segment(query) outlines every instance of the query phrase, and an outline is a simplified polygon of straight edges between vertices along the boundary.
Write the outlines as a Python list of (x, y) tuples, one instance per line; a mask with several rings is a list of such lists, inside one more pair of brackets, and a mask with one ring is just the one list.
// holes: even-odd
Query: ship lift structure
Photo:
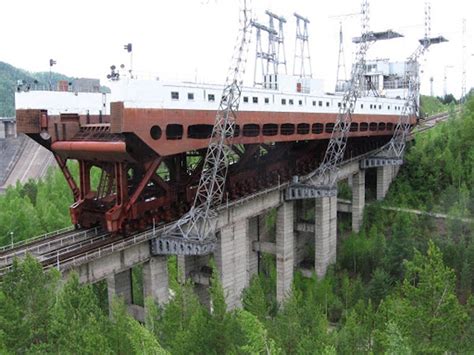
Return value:
[[(73, 223), (84, 228), (103, 226), (116, 238), (139, 230), (166, 225), (150, 242), (152, 255), (205, 255), (213, 252), (216, 246), (218, 208), (224, 200), (233, 201), (288, 182), (297, 176), (284, 192), (285, 198), (291, 200), (335, 196), (338, 166), (347, 153), (361, 155), (382, 147), (389, 147), (387, 154), (397, 159), (403, 154), (405, 141), (416, 111), (419, 86), (417, 61), (430, 45), (444, 41), (443, 37), (431, 38), (428, 30), (416, 52), (409, 58), (406, 71), (410, 85), (404, 109), (399, 118), (396, 113), (373, 114), (366, 111), (352, 118), (358, 98), (369, 100), (376, 98), (361, 97), (366, 87), (366, 53), (372, 43), (402, 36), (394, 31), (374, 32), (369, 29), (369, 0), (362, 0), (362, 33), (354, 41), (358, 46), (355, 63), (344, 95), (330, 95), (322, 92), (322, 85), (313, 78), (309, 60), (308, 19), (296, 13), (297, 65), (296, 77), (288, 77), (283, 30), (286, 19), (267, 10), (268, 23), (256, 22), (252, 15), (250, 0), (241, 0), (239, 33), (224, 87), (204, 85), (190, 89), (189, 83), (170, 88), (157, 81), (128, 80), (111, 103), (109, 116), (101, 114), (106, 104), (101, 93), (82, 93), (78, 96), (67, 92), (48, 92), (46, 97), (76, 100), (94, 97), (95, 106), (87, 105), (87, 110), (70, 113), (51, 105), (46, 111), (42, 101), (39, 106), (17, 105), (17, 122), (19, 130), (52, 151), (73, 193), (75, 201), (70, 210)], [(251, 38), (255, 31), (257, 39), (255, 61), (263, 75), (263, 81), (258, 80), (254, 71), (254, 88), (244, 88), (243, 84)], [(374, 117), (372, 124), (383, 128), (368, 132), (361, 130), (350, 133), (352, 124), (361, 126), (365, 117)], [(146, 95), (160, 93), (167, 107), (150, 107)], [(80, 163), (78, 184), (68, 168), (68, 160), (76, 160)], [(287, 99), (293, 110), (302, 114), (297, 122), (291, 120), (292, 112), (281, 110)], [(363, 167), (375, 166), (384, 156), (375, 156), (365, 161)], [(91, 179), (91, 169), (100, 169), (100, 180), (97, 185)], [(120, 82), (113, 66), (111, 77), (114, 85)], [(17, 103), (32, 97), (18, 93)], [(401, 105), (404, 100), (387, 98), (392, 104)], [(277, 103), (270, 102), (270, 92), (279, 98)], [(260, 114), (261, 125), (255, 124), (256, 114)], [(120, 96), (123, 87), (127, 88), (128, 96)], [(131, 95), (139, 91), (140, 97)]]
[[(216, 244), (216, 207), (223, 201), (226, 176), (232, 151), (232, 141), (239, 105), (242, 80), (250, 38), (251, 28), (257, 29), (256, 64), (260, 60), (263, 74), (268, 75), (271, 71), (276, 75), (280, 64), (284, 64), (286, 70), (286, 58), (279, 60), (279, 46), (284, 48), (282, 27), (286, 20), (268, 12), (271, 26), (265, 26), (252, 20), (249, 8), (244, 0), (243, 20), (231, 67), (232, 73), (228, 78), (222, 97), (205, 159), (201, 177), (194, 203), (190, 210), (159, 237), (152, 241), (152, 253), (158, 254), (203, 255), (213, 251)], [(353, 113), (364, 86), (366, 67), (366, 55), (369, 48), (375, 42), (403, 37), (399, 33), (389, 30), (381, 32), (370, 31), (370, 9), (368, 0), (363, 0), (361, 10), (361, 36), (352, 40), (358, 46), (355, 63), (352, 69), (351, 76), (342, 100), (336, 122), (323, 159), (319, 167), (301, 181), (295, 176), (285, 192), (286, 201), (336, 196), (338, 165), (343, 159), (347, 144)], [(445, 41), (444, 37), (430, 38), (430, 15), (428, 6), (425, 10), (425, 36), (420, 42), (420, 47), (407, 59), (405, 75), (408, 84), (408, 93), (394, 134), (388, 145), (388, 156), (375, 156), (361, 161), (361, 168), (385, 165), (401, 164), (407, 136), (410, 129), (410, 117), (416, 114), (419, 91), (419, 59), (431, 45)], [(295, 53), (295, 64), (299, 62), (299, 73), (301, 77), (312, 76), (308, 37), (308, 19), (295, 13), (297, 22), (296, 45), (300, 50)], [(269, 45), (267, 53), (262, 50), (261, 37), (262, 30), (269, 35)], [(276, 31), (272, 22), (276, 18), (279, 22), (279, 32)], [(254, 76), (254, 86), (259, 84), (256, 79), (256, 65)], [(309, 65), (307, 73), (305, 62)]]

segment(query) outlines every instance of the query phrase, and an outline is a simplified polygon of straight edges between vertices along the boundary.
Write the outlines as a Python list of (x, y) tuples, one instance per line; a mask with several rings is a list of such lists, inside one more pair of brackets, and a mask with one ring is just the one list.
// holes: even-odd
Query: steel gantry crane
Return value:
[(223, 199), (226, 178), (231, 152), (231, 140), (234, 135), (236, 116), (239, 106), (242, 85), (251, 33), (251, 11), (250, 0), (242, 0), (243, 8), (240, 19), (240, 29), (231, 64), (215, 120), (194, 202), (190, 210), (175, 223), (165, 230), (162, 235), (151, 242), (151, 250), (154, 255), (166, 254), (183, 255), (204, 255), (214, 251), (216, 240), (215, 235), (217, 214), (215, 208)]
[(425, 33), (424, 38), (419, 40), (419, 46), (407, 59), (405, 63), (405, 81), (407, 84), (407, 93), (405, 98), (405, 102), (400, 113), (399, 120), (395, 128), (394, 134), (387, 146), (375, 155), (361, 161), (361, 168), (403, 165), (403, 157), (406, 145), (406, 141), (411, 128), (411, 116), (419, 117), (419, 106), (418, 102), (419, 98), (420, 83), (419, 68), (419, 59), (424, 55), (431, 45), (442, 43), (447, 41), (443, 36), (431, 37), (431, 24), (430, 5), (427, 1), (425, 4)]
[(339, 111), (335, 124), (323, 161), (315, 171), (304, 177), (304, 181), (300, 181), (298, 177), (294, 177), (293, 181), (289, 186), (286, 192), (286, 200), (294, 200), (323, 197), (336, 196), (337, 192), (337, 185), (336, 187), (338, 164), (342, 161), (347, 143), (348, 135), (357, 99), (361, 94), (366, 67), (365, 62), (366, 54), (371, 44), (380, 40), (385, 40), (402, 37), (401, 35), (391, 30), (380, 32), (373, 32), (369, 30), (369, 23), (370, 19), (369, 8), (369, 0), (362, 0), (361, 13), (362, 16), (361, 25), (362, 32), (360, 37), (354, 38), (353, 42), (358, 44), (355, 63), (352, 68), (351, 77), (340, 104)]

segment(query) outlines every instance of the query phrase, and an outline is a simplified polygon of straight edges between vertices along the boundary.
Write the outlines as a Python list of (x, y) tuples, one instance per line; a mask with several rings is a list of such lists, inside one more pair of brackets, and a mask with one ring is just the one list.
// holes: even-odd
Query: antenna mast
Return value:
[[(310, 53), (309, 46), (308, 37), (309, 39), (308, 30), (308, 24), (311, 22), (306, 18), (296, 13), (293, 14), (296, 18), (296, 35), (295, 50), (293, 66), (293, 75), (303, 77), (312, 77), (312, 73)], [(306, 72), (309, 68), (309, 73)], [(309, 65), (307, 69), (306, 66)]]
[(215, 209), (222, 201), (232, 144), (235, 128), (236, 117), (239, 107), (242, 85), (246, 64), (246, 60), (251, 32), (251, 14), (249, 0), (242, 0), (243, 6), (241, 13), (241, 26), (225, 85), (215, 120), (193, 206), (190, 210), (175, 223), (164, 231), (162, 235), (152, 241), (151, 250), (153, 255), (167, 254), (182, 255), (203, 255), (211, 253), (215, 247), (216, 239), (215, 235), (217, 214)]
[[(345, 89), (346, 77), (346, 67), (344, 49), (343, 42), (343, 38), (342, 21), (340, 22), (339, 41), (338, 66), (337, 70), (336, 81), (336, 91), (344, 91)], [(341, 75), (341, 70), (342, 72), (342, 78)]]

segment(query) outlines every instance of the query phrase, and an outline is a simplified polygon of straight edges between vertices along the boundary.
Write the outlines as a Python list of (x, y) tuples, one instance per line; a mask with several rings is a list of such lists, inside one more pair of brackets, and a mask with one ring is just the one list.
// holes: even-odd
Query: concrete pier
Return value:
[(283, 302), (290, 293), (293, 280), (294, 262), (294, 246), (295, 242), (294, 229), (294, 206), (293, 202), (285, 202), (277, 209), (276, 232), (276, 261), (277, 283), (277, 302)]
[(259, 267), (259, 253), (253, 250), (253, 243), (260, 240), (260, 235), (259, 220), (265, 217), (257, 216), (252, 218), (249, 218), (248, 223), (248, 237), (249, 241), (248, 250), (248, 267), (247, 271), (249, 280), (260, 271), (258, 269)]
[(393, 171), (393, 167), (391, 166), (380, 166), (382, 167), (377, 167), (376, 195), (376, 199), (380, 201), (384, 199), (389, 188), (390, 184), (392, 180)]
[(359, 172), (353, 175), (352, 182), (352, 230), (355, 232), (359, 232), (362, 224), (365, 204), (365, 170), (360, 170)]
[(329, 231), (329, 264), (333, 264), (336, 263), (337, 245), (337, 196), (329, 198), (330, 203), (330, 207), (329, 224), (330, 222)]
[(152, 297), (156, 303), (163, 305), (169, 300), (169, 284), (168, 279), (167, 256), (153, 256), (143, 266), (143, 287), (144, 297)]
[(248, 286), (248, 250), (249, 246), (248, 219), (241, 219), (231, 224), (221, 228), (215, 253), (216, 264), (219, 271), (228, 309), (230, 310), (241, 307), (241, 294), (244, 288)]
[(126, 270), (118, 273), (112, 274), (107, 277), (108, 298), (109, 308), (111, 312), (111, 308), (114, 297), (119, 297), (123, 299), (124, 303), (128, 306), (132, 304), (132, 291), (131, 268)]
[(331, 205), (329, 197), (315, 199), (315, 269), (316, 275), (321, 279), (325, 274), (330, 261), (331, 254), (330, 249), (330, 215)]

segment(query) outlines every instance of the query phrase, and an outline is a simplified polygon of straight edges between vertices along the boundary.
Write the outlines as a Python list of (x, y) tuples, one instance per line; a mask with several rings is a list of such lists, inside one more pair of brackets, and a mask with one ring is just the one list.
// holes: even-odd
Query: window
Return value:
[(289, 104), (292, 105), (294, 104), (294, 100), (293, 99), (289, 99)]
[(382, 109), (382, 105), (379, 105), (379, 109)]
[(371, 103), (370, 105), (370, 109), (373, 109), (373, 105)]
[(267, 104), (269, 104), (269, 98), (267, 97), (264, 98), (264, 103)]
[(350, 132), (354, 132), (358, 131), (358, 123), (354, 122), (352, 122), (350, 126)]
[(262, 131), (264, 136), (274, 136), (278, 134), (278, 126), (277, 124), (269, 123), (268, 124), (264, 124), (263, 127)]
[(316, 101), (312, 101), (313, 106), (316, 106)]
[(210, 138), (212, 133), (213, 127), (213, 125), (203, 124), (198, 124), (196, 125), (190, 125), (188, 128), (188, 138), (201, 139), (206, 139)]
[(282, 105), (286, 105), (286, 99), (282, 98), (284, 99), (281, 99), (281, 103)]
[(151, 127), (150, 131), (150, 135), (152, 138), (152, 139), (156, 140), (160, 139), (162, 132), (161, 128), (159, 126), (155, 125)]
[(171, 91), (171, 99), (174, 100), (179, 100), (179, 92), (177, 92), (173, 91), (172, 93)]
[(341, 105), (341, 102), (338, 102), (338, 106), (340, 109)]
[(166, 136), (168, 140), (178, 140), (182, 138), (183, 134), (183, 126), (180, 124), (168, 124), (166, 128)]
[(282, 124), (281, 127), (280, 131), (282, 135), (290, 135), (294, 134), (295, 130), (295, 126), (294, 124), (286, 123), (284, 124)]
[(318, 104), (321, 108), (323, 106), (323, 102), (321, 101), (319, 101)]
[(252, 101), (254, 104), (258, 104), (258, 97), (252, 97)]
[(380, 122), (378, 126), (378, 130), (381, 131), (385, 130), (386, 126), (387, 125), (383, 122)]
[(393, 123), (390, 123), (390, 122), (386, 124), (387, 131), (388, 130), (392, 130), (393, 128)]
[(372, 131), (377, 131), (377, 123), (373, 122), (372, 121), (369, 125), (369, 130)]
[(388, 106), (388, 110), (390, 110), (390, 106)]
[(213, 94), (208, 94), (208, 101), (213, 102), (215, 101), (215, 95)]
[(188, 100), (194, 100), (194, 93), (188, 93), (187, 96), (188, 96)]
[(326, 107), (329, 107), (330, 106), (330, 102), (326, 102)]
[(314, 123), (312, 126), (312, 133), (315, 134), (321, 134), (323, 132), (323, 128), (324, 128), (323, 124), (319, 123)]
[(249, 98), (246, 96), (243, 97), (243, 102), (246, 103), (250, 102), (249, 101)]
[(298, 103), (300, 106), (303, 104), (302, 100), (299, 100)]
[(240, 134), (240, 127), (237, 123), (234, 127), (234, 137), (238, 137)]
[(364, 107), (363, 103), (362, 105), (361, 103), (360, 108), (363, 109)]
[(364, 122), (363, 122), (361, 123), (360, 124), (360, 131), (367, 131), (368, 129), (368, 123)]
[(260, 126), (256, 124), (245, 124), (243, 127), (243, 136), (248, 137), (255, 137), (259, 135), (260, 133)]
[(301, 123), (297, 125), (297, 133), (300, 134), (308, 134), (310, 130), (310, 125), (306, 123)]
[(335, 125), (334, 123), (327, 123), (325, 126), (325, 132), (328, 133), (332, 133)]

